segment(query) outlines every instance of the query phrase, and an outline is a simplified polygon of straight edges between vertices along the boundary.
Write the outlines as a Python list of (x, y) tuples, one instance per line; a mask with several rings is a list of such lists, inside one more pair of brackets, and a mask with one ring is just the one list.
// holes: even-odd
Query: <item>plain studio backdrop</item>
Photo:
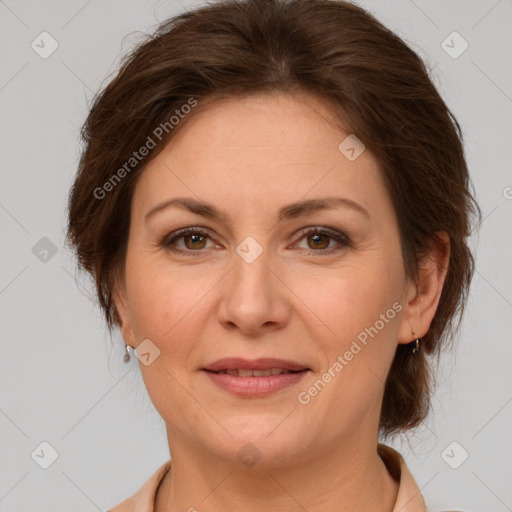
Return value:
[[(80, 148), (79, 129), (85, 119), (92, 96), (116, 69), (120, 58), (157, 23), (200, 2), (126, 0), (52, 1), (0, 0), (0, 166), (2, 177), (0, 192), (1, 260), (0, 283), (1, 346), (0, 369), (0, 512), (44, 512), (105, 510), (132, 495), (169, 456), (164, 424), (148, 399), (135, 358), (127, 365), (122, 362), (123, 342), (117, 331), (112, 348), (98, 308), (91, 301), (94, 289), (84, 276), (76, 275), (76, 264), (64, 245), (66, 198), (76, 170)], [(512, 210), (512, 135), (511, 0), (434, 1), (416, 0), (359, 1), (424, 57), (437, 88), (462, 125), (470, 170), (484, 219), (479, 235), (472, 236), (472, 246), (477, 248), (477, 268), (455, 355), (445, 355), (439, 370), (439, 382), (429, 420), (414, 436), (391, 443), (402, 453), (432, 510), (453, 509), (480, 512), (512, 511), (512, 375), (510, 371), (512, 316), (511, 226)]]

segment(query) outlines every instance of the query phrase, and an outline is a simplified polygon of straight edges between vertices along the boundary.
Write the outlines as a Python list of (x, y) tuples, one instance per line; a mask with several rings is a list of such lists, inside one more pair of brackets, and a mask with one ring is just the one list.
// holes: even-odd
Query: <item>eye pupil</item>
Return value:
[[(196, 234), (188, 234), (190, 235), (185, 235), (184, 240), (185, 238), (185, 245), (190, 249), (196, 249), (201, 248), (204, 246), (198, 247), (197, 245), (193, 245), (195, 244), (202, 241), (204, 242), (204, 238), (206, 238), (202, 235)], [(192, 246), (193, 247), (190, 247), (188, 242), (193, 239)]]
[[(314, 244), (312, 247), (310, 244), (310, 247), (316, 248), (320, 247), (321, 249), (327, 248), (325, 247), (329, 245), (328, 239), (329, 237), (325, 235), (319, 234), (309, 235), (308, 240), (314, 239), (313, 245)], [(323, 241), (323, 246), (321, 247), (322, 243)], [(327, 244), (326, 242), (327, 239)]]

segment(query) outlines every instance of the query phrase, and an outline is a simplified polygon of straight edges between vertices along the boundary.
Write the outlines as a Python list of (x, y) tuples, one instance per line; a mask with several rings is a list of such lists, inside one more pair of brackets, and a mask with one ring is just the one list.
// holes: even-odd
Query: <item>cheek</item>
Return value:
[(148, 393), (155, 407), (162, 417), (167, 418), (187, 417), (192, 422), (200, 417), (200, 412), (190, 405), (190, 393), (179, 384), (183, 381), (183, 373), (193, 368), (187, 368), (191, 349), (195, 346), (203, 330), (205, 321), (204, 312), (207, 303), (204, 299), (205, 292), (215, 284), (204, 286), (209, 278), (189, 272), (186, 276), (175, 269), (171, 273), (168, 267), (163, 269), (161, 265), (146, 264), (134, 267), (130, 273), (129, 289), (132, 324), (133, 331), (138, 342), (148, 338), (157, 346), (160, 352), (157, 358), (148, 366), (138, 363)]
[[(318, 329), (322, 328), (329, 339), (337, 339), (341, 348), (366, 328), (372, 326), (379, 320), (381, 315), (385, 315), (387, 320), (391, 318), (396, 318), (396, 309), (391, 311), (387, 316), (386, 313), (399, 298), (399, 284), (391, 272), (383, 272), (384, 268), (368, 265), (348, 268), (308, 280), (307, 284), (297, 282), (296, 289), (298, 297), (305, 297), (304, 302), (309, 309), (318, 315)], [(385, 322), (388, 327), (392, 322)]]
[(316, 347), (324, 353), (323, 370), (336, 375), (327, 386), (329, 390), (317, 405), (337, 404), (337, 412), (333, 413), (333, 421), (342, 423), (347, 421), (345, 413), (352, 410), (353, 418), (361, 418), (369, 408), (380, 402), (380, 397), (389, 368), (396, 349), (399, 314), (402, 308), (400, 303), (399, 284), (394, 278), (396, 274), (383, 272), (385, 266), (376, 264), (363, 267), (353, 267), (344, 274), (326, 280), (323, 293), (316, 285), (311, 285), (309, 295), (312, 299), (308, 304), (312, 310), (319, 313), (322, 323), (316, 323), (311, 335)]
[(130, 305), (133, 330), (137, 339), (145, 338), (149, 338), (157, 344), (164, 332), (172, 327), (172, 321), (177, 312), (173, 312), (179, 301), (172, 300), (178, 291), (171, 283), (149, 272), (142, 273), (138, 268), (131, 271), (127, 285), (130, 298)]
[[(329, 391), (323, 395), (324, 404), (337, 403), (343, 410), (363, 411), (378, 400), (396, 348), (399, 314), (402, 308), (400, 303), (401, 275), (401, 260), (394, 255), (375, 250), (366, 254), (357, 264), (348, 265), (326, 275), (325, 271), (301, 283), (297, 282), (297, 295), (308, 298), (305, 302), (310, 310), (315, 312), (321, 321), (312, 316), (307, 326), (316, 348), (323, 353), (322, 361), (324, 372), (331, 368), (335, 376)], [(337, 362), (337, 368), (332, 367)]]
[(149, 338), (159, 347), (163, 355), (171, 353), (175, 356), (188, 347), (202, 327), (199, 317), (205, 317), (203, 312), (208, 305), (207, 291), (213, 287), (218, 280), (212, 272), (206, 273), (198, 268), (195, 270), (172, 267), (160, 256), (153, 258), (149, 257), (145, 261), (133, 259), (127, 267), (127, 283), (133, 330), (137, 340)]

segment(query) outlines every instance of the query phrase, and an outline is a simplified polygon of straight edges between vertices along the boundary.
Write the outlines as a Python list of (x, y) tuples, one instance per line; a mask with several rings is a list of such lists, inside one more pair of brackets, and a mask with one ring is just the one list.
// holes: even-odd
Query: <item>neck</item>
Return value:
[(398, 483), (393, 480), (377, 452), (377, 443), (368, 443), (366, 438), (360, 438), (362, 442), (336, 443), (337, 448), (329, 446), (321, 453), (315, 452), (315, 457), (297, 461), (293, 465), (262, 469), (242, 467), (224, 459), (199, 454), (184, 444), (169, 443), (173, 447), (177, 446), (182, 449), (173, 449), (171, 470), (167, 474), (160, 486), (155, 500), (155, 512), (174, 512), (186, 510), (199, 510), (207, 512), (229, 512), (243, 510), (247, 512), (275, 512), (294, 509), (312, 512), (356, 511), (375, 512), (392, 512), (398, 491)]

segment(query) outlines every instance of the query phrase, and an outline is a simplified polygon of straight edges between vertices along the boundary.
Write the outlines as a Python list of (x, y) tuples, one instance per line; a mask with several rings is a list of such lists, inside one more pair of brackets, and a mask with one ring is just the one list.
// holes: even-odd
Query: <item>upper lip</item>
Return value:
[(220, 359), (210, 364), (202, 369), (215, 372), (226, 370), (245, 369), (250, 370), (265, 370), (273, 368), (283, 369), (293, 371), (300, 371), (310, 369), (299, 363), (292, 361), (265, 357), (254, 360), (250, 360), (242, 358), (226, 358)]

